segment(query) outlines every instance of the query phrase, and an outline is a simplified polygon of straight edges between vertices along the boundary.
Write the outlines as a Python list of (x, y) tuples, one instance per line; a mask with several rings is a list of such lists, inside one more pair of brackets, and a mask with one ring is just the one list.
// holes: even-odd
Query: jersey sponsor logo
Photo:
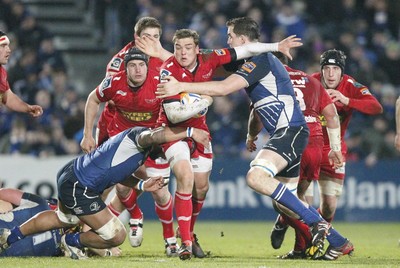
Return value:
[(172, 65), (173, 67), (173, 64), (175, 63), (171, 62), (165, 66), (168, 68), (170, 68)]
[(102, 97), (104, 97), (104, 92), (102, 91), (106, 90), (106, 89), (111, 87), (111, 85), (112, 77), (108, 77), (104, 79), (98, 91), (99, 91), (99, 95)]
[(159, 100), (157, 99), (145, 99), (145, 102), (150, 104), (155, 103)]
[(165, 69), (162, 69), (160, 75), (160, 81), (162, 81), (166, 76), (170, 76), (172, 73), (169, 71)]
[(211, 77), (212, 73), (212, 69), (210, 69), (210, 71), (206, 74), (202, 75), (202, 78), (205, 79), (209, 79)]
[(364, 88), (360, 90), (361, 94), (364, 95), (370, 95), (371, 94), (369, 90), (367, 89), (369, 88)]
[(99, 211), (100, 207), (101, 206), (97, 203), (99, 202), (93, 202), (90, 206), (90, 211)]
[(133, 121), (135, 122), (146, 121), (150, 120), (152, 117), (152, 113), (150, 112), (133, 112), (121, 111), (122, 116), (128, 120)]
[(309, 115), (308, 115), (304, 117), (306, 118), (305, 119), (306, 123), (315, 123), (317, 122), (317, 118), (313, 116)]
[(122, 60), (121, 58), (114, 58), (111, 63), (110, 65), (110, 69), (119, 70), (121, 66)]
[(226, 55), (226, 51), (223, 49), (217, 49), (219, 50), (214, 50), (215, 53), (219, 56), (221, 56)]
[(126, 96), (127, 94), (127, 93), (121, 90), (119, 90), (115, 93), (123, 96)]
[(79, 215), (84, 213), (83, 209), (80, 207), (76, 207), (73, 209), (76, 215)]
[(243, 70), (247, 72), (247, 73), (251, 73), (254, 69), (256, 66), (257, 65), (253, 62), (247, 62), (243, 64), (241, 68)]

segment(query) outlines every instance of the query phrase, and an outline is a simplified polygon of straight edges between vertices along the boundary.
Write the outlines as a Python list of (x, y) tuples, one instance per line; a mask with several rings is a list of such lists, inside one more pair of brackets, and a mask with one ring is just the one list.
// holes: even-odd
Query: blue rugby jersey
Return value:
[(235, 73), (244, 78), (247, 82), (249, 86), (246, 88), (246, 92), (251, 100), (255, 110), (259, 116), (265, 129), (272, 135), (278, 129), (290, 126), (297, 126), (306, 125), (303, 114), (297, 102), (293, 87), (289, 76), (286, 70), (279, 60), (271, 53), (265, 53), (248, 59)]
[(136, 127), (124, 131), (115, 136), (112, 137), (95, 150), (79, 157), (74, 162), (74, 171), (80, 183), (92, 190), (100, 193), (109, 187), (123, 181), (137, 170), (144, 162), (148, 155), (150, 148), (141, 148), (137, 143), (137, 138), (143, 131), (148, 130), (148, 128), (140, 127)]
[[(4, 251), (0, 253), (0, 257), (34, 256), (60, 256), (61, 250), (59, 245), (61, 238), (60, 230), (53, 230), (37, 234), (28, 236), (16, 242)], [(23, 193), (21, 201), (19, 206), (6, 213), (0, 213), (0, 228), (5, 228), (10, 229), (18, 225), (20, 225), (38, 213), (43, 211), (50, 210), (46, 200), (36, 195), (28, 193)]]

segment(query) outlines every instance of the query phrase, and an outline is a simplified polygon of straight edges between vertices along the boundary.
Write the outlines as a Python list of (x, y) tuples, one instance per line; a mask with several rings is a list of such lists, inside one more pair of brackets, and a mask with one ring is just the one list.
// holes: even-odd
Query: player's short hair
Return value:
[(144, 29), (151, 28), (158, 28), (161, 36), (162, 32), (162, 27), (158, 20), (156, 18), (152, 17), (141, 17), (137, 22), (134, 27), (134, 33), (139, 36), (141, 36), (140, 35)]
[(189, 29), (180, 29), (175, 32), (175, 33), (172, 40), (174, 44), (176, 41), (177, 40), (187, 38), (193, 38), (194, 42), (196, 46), (199, 45), (199, 41), (200, 39), (199, 35), (195, 30)]
[(248, 17), (237, 17), (239, 18), (235, 18), (231, 19), (226, 22), (226, 26), (228, 27), (232, 26), (233, 28), (233, 32), (237, 35), (241, 35), (246, 36), (248, 37), (250, 41), (257, 41), (260, 37), (260, 31), (259, 26), (256, 21)]
[(342, 72), (342, 76), (343, 75), (345, 66), (346, 55), (345, 54), (343, 51), (334, 49), (330, 49), (322, 53), (322, 55), (320, 57), (320, 64), (321, 70), (326, 65), (335, 65), (341, 68)]
[(124, 57), (124, 61), (125, 67), (126, 67), (129, 61), (134, 60), (141, 60), (148, 64), (149, 58), (150, 57), (136, 47), (131, 47), (127, 52)]

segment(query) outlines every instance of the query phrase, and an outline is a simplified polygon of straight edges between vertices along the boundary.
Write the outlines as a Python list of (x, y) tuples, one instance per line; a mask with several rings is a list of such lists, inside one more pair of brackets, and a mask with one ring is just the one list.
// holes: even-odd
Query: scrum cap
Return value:
[(320, 60), (320, 65), (321, 69), (326, 65), (335, 65), (341, 68), (342, 72), (342, 75), (344, 72), (346, 56), (343, 51), (334, 49), (331, 49), (326, 51), (321, 55)]
[(141, 60), (148, 64), (149, 58), (148, 56), (139, 49), (135, 47), (131, 47), (127, 52), (124, 57), (124, 63), (126, 67), (127, 65), (127, 63), (132, 60)]

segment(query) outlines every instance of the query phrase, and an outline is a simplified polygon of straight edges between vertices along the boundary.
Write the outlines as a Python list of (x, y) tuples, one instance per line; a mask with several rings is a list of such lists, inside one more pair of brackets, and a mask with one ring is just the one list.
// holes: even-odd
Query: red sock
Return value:
[(334, 217), (329, 218), (325, 218), (323, 214), (322, 215), (321, 211), (319, 207), (317, 210), (320, 215), (328, 222), (331, 223), (332, 222)]
[(192, 206), (192, 194), (184, 194), (176, 192), (175, 195), (175, 211), (177, 218), (180, 233), (182, 242), (189, 241), (191, 241), (190, 230), (190, 226), (193, 207)]
[(199, 215), (204, 203), (204, 200), (206, 199), (196, 199), (192, 197), (192, 203), (193, 209), (191, 221), (190, 230), (191, 234), (193, 234), (194, 230), (194, 226), (198, 216)]
[(108, 208), (112, 213), (113, 214), (118, 217), (121, 213), (121, 212), (116, 210), (112, 205), (112, 203), (111, 203), (109, 204), (108, 204), (107, 208), (108, 206)]
[(172, 196), (170, 196), (170, 198), (166, 205), (162, 206), (155, 203), (155, 211), (158, 216), (161, 223), (163, 227), (163, 235), (165, 239), (169, 238), (174, 236), (173, 219), (173, 207)]
[(135, 190), (131, 189), (130, 192), (127, 197), (123, 199), (124, 198), (119, 197), (119, 198), (121, 202), (126, 208), (130, 214), (131, 218), (138, 219), (142, 218), (142, 212), (139, 207), (137, 203), (137, 195)]
[(298, 242), (296, 238), (295, 250), (297, 246), (297, 251), (304, 250), (308, 247), (308, 245), (312, 239), (311, 234), (309, 230), (309, 226), (297, 219), (289, 217), (285, 215), (281, 215), (289, 225), (294, 228), (296, 233), (297, 238), (297, 234), (303, 237), (303, 239), (299, 239), (299, 241)]

